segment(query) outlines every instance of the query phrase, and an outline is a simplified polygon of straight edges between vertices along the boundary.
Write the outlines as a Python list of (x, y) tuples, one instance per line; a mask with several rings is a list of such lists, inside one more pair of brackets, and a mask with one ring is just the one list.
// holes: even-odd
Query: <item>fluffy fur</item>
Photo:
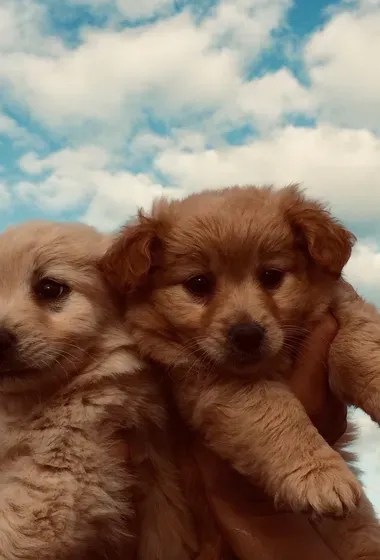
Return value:
[(8, 230), (0, 236), (0, 555), (3, 560), (53, 560), (106, 559), (175, 560), (195, 557), (196, 546), (171, 457), (170, 443), (167, 439), (166, 415), (155, 383), (137, 357), (134, 346), (126, 333), (114, 299), (98, 268), (98, 262), (111, 240), (85, 225), (32, 222)]
[[(204, 437), (207, 445), (249, 480), (261, 483), (278, 504), (283, 504), (297, 512), (310, 512), (319, 516), (347, 517), (339, 522), (323, 521), (315, 525), (339, 557), (346, 560), (380, 559), (380, 527), (357, 479), (339, 452), (330, 448), (312, 425), (301, 405), (287, 387), (286, 381), (305, 335), (333, 305), (341, 323), (340, 333), (333, 345), (331, 357), (333, 387), (347, 402), (359, 405), (376, 419), (380, 419), (380, 389), (378, 335), (380, 328), (379, 316), (362, 301), (349, 296), (341, 278), (342, 270), (350, 256), (355, 238), (318, 203), (305, 199), (295, 186), (276, 191), (271, 188), (237, 187), (192, 195), (183, 201), (157, 201), (150, 215), (139, 214), (136, 224), (128, 224), (100, 264), (108, 279), (126, 298), (126, 320), (142, 352), (164, 367), (178, 406), (186, 421)], [(246, 328), (248, 324), (252, 344), (247, 349)], [(236, 326), (240, 337), (237, 349)]]

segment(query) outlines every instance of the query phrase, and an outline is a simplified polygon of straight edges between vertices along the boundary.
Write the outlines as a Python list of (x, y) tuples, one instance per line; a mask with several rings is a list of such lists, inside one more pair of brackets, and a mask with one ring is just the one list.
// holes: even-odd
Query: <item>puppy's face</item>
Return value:
[(56, 375), (69, 375), (77, 370), (97, 336), (101, 325), (107, 318), (110, 306), (105, 285), (96, 264), (105, 251), (107, 239), (91, 228), (80, 224), (60, 224), (45, 222), (31, 222), (7, 230), (0, 237), (0, 380), (36, 378), (37, 374)]
[(149, 219), (141, 216), (138, 224), (126, 228), (102, 262), (102, 266), (112, 283), (128, 294), (128, 319), (144, 351), (166, 365), (192, 367), (203, 366), (245, 374), (267, 370), (279, 357), (293, 349), (300, 337), (329, 305), (333, 287), (351, 251), (353, 236), (339, 225), (317, 204), (305, 201), (295, 187), (276, 191), (251, 187), (228, 189), (194, 195), (183, 201), (169, 204), (160, 202)]

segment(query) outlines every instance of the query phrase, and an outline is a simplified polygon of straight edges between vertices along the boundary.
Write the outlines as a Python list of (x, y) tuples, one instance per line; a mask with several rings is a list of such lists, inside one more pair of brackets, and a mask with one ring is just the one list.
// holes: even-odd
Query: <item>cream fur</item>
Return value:
[[(175, 560), (191, 558), (196, 547), (171, 458), (170, 443), (167, 439), (166, 415), (159, 392), (126, 333), (114, 301), (96, 265), (111, 240), (84, 225), (34, 222), (8, 229), (0, 237), (0, 328), (7, 328), (16, 339), (13, 347), (0, 355), (0, 558), (4, 560), (87, 560), (105, 559)], [(34, 292), (41, 278), (49, 278), (67, 285), (71, 291), (54, 301), (40, 301)]]

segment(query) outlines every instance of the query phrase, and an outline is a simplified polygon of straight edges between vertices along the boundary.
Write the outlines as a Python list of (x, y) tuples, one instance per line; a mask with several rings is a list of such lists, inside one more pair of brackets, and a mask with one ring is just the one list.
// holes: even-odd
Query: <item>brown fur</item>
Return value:
[[(355, 237), (340, 224), (318, 203), (306, 200), (294, 185), (275, 192), (272, 188), (238, 187), (193, 195), (182, 201), (157, 201), (150, 216), (140, 215), (136, 223), (126, 227), (100, 265), (109, 280), (127, 299), (126, 321), (142, 353), (164, 366), (178, 406), (184, 418), (202, 436), (209, 447), (243, 476), (262, 485), (275, 501), (295, 511), (340, 517), (348, 513), (347, 519), (339, 521), (339, 531), (331, 531), (330, 522), (318, 523), (318, 529), (338, 555), (346, 560), (380, 558), (380, 530), (359, 483), (339, 453), (330, 448), (312, 425), (301, 405), (287, 387), (286, 380), (305, 336), (333, 304), (339, 317), (343, 304), (339, 303), (345, 289), (340, 279), (342, 269), (350, 256)], [(231, 352), (228, 333), (231, 325), (253, 320), (266, 330), (258, 357), (246, 363)], [(332, 357), (337, 357), (333, 387), (339, 388), (340, 371), (358, 309), (348, 304), (340, 336), (333, 345)], [(200, 275), (210, 279), (211, 293), (201, 297), (189, 292), (188, 279)], [(366, 381), (373, 371), (363, 349), (361, 370), (354, 368), (353, 376)], [(266, 270), (283, 270), (283, 279), (274, 287), (265, 286)], [(372, 316), (364, 320), (380, 325), (379, 317)], [(364, 333), (356, 334), (361, 342), (368, 342)], [(336, 536), (344, 534), (345, 544), (340, 545)], [(355, 402), (353, 390), (349, 402)], [(372, 345), (373, 353), (380, 352)]]
[[(15, 338), (13, 346), (0, 352), (0, 557), (5, 560), (102, 560), (173, 560), (194, 558), (196, 545), (178, 482), (178, 474), (172, 462), (166, 414), (156, 383), (138, 357), (134, 344), (126, 333), (121, 316), (98, 268), (98, 261), (112, 240), (85, 225), (32, 222), (8, 230), (0, 236), (0, 328), (8, 330)], [(38, 295), (41, 280), (49, 278), (69, 288), (61, 298), (43, 300)]]

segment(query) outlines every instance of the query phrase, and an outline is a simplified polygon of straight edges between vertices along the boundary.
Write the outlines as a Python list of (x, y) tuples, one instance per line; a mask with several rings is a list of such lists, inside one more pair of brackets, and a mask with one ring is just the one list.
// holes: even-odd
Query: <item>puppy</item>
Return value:
[(111, 239), (81, 224), (60, 224), (40, 221), (11, 228), (0, 236), (0, 557), (5, 560), (50, 560), (109, 559), (174, 560), (193, 558), (196, 548), (171, 456), (170, 444), (166, 437), (166, 416), (160, 395), (125, 331), (113, 297), (97, 266)]
[[(137, 222), (126, 227), (102, 260), (101, 267), (109, 280), (127, 299), (125, 319), (142, 353), (166, 368), (167, 377), (179, 408), (186, 421), (203, 435), (208, 446), (245, 476), (262, 485), (278, 504), (284, 504), (296, 512), (310, 512), (317, 516), (349, 516), (332, 530), (329, 522), (318, 523), (318, 528), (338, 555), (347, 559), (380, 558), (380, 530), (371, 506), (363, 495), (361, 485), (339, 453), (329, 447), (310, 422), (303, 407), (290, 391), (286, 382), (305, 336), (333, 304), (339, 313), (339, 299), (345, 290), (340, 274), (349, 258), (355, 238), (319, 204), (305, 199), (295, 186), (276, 191), (271, 188), (237, 187), (192, 195), (182, 201), (158, 201), (148, 217), (140, 212)], [(355, 372), (363, 385), (373, 372), (366, 361)], [(345, 315), (345, 333), (356, 320), (349, 303)], [(335, 356), (344, 355), (350, 339), (346, 337)], [(370, 320), (380, 325), (379, 316)], [(335, 378), (340, 378), (338, 363)]]

